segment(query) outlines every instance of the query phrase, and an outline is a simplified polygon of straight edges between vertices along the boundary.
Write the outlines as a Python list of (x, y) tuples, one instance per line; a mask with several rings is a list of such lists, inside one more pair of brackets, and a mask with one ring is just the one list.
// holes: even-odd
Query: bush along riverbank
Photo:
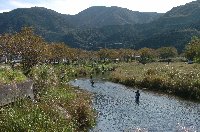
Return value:
[(15, 83), (19, 83), (24, 81), (28, 78), (19, 70), (14, 70), (9, 67), (10, 66), (3, 65), (5, 66), (0, 67), (0, 84), (11, 84), (17, 82)]
[[(34, 94), (36, 102), (33, 102), (27, 98), (23, 99), (18, 99), (17, 101), (4, 106), (1, 106), (0, 111), (0, 131), (88, 131), (88, 129), (95, 125), (95, 112), (91, 106), (91, 98), (90, 94), (84, 91), (79, 90), (66, 84), (71, 79), (80, 75), (76, 75), (80, 67), (76, 67), (65, 65), (48, 65), (44, 64), (42, 65), (38, 65), (32, 68), (30, 72), (27, 77), (33, 80), (34, 84)], [(11, 69), (7, 68), (7, 70), (1, 68), (0, 75), (1, 80), (5, 80), (4, 84), (12, 84), (13, 80), (15, 82), (24, 80), (27, 78), (22, 73)], [(5, 76), (1, 76), (5, 72), (6, 72)]]
[(188, 99), (199, 101), (200, 101), (200, 66), (199, 64), (195, 64), (175, 63), (170, 63), (168, 66), (167, 63), (149, 63), (144, 65), (139, 63), (121, 63), (116, 70), (112, 72), (110, 76), (110, 80), (114, 82), (123, 84), (129, 86), (134, 86), (143, 88), (147, 88), (151, 90), (161, 91), (163, 92), (172, 94), (183, 98)]

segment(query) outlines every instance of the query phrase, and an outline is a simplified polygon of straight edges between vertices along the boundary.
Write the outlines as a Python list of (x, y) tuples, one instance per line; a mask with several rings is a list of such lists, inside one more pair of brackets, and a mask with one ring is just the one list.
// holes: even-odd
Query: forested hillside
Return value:
[(138, 12), (118, 7), (91, 7), (83, 11), (76, 15), (68, 15), (60, 14), (52, 10), (40, 7), (36, 7), (23, 9), (17, 9), (7, 13), (0, 13), (0, 33), (6, 33), (19, 31), (23, 26), (31, 26), (35, 28), (36, 33), (42, 36), (48, 41), (60, 42), (64, 42), (68, 44), (72, 47), (76, 47), (85, 49), (90, 50), (96, 50), (102, 48), (133, 48), (138, 49), (144, 47), (154, 48), (158, 48), (162, 46), (174, 46), (180, 51), (184, 49), (185, 45), (190, 41), (192, 36), (200, 36), (200, 1), (198, 0), (181, 6), (175, 7), (166, 13), (164, 14), (154, 13), (150, 13)]

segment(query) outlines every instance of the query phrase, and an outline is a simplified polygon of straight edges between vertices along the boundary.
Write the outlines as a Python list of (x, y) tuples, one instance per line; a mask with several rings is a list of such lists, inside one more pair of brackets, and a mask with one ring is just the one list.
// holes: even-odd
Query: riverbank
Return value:
[[(1, 107), (0, 112), (0, 130), (3, 131), (86, 131), (95, 125), (95, 112), (91, 105), (91, 98), (90, 94), (82, 90), (79, 90), (68, 85), (66, 83), (77, 75), (74, 73), (78, 72), (80, 67), (76, 68), (72, 66), (60, 65), (55, 66), (53, 65), (46, 65), (44, 64), (33, 67), (27, 77), (33, 80), (34, 84), (34, 94), (36, 102), (32, 102), (29, 98), (21, 99), (16, 99), (17, 101)], [(7, 69), (1, 69), (0, 76), (3, 84), (10, 84), (20, 82), (25, 80), (27, 78), (18, 70), (12, 70), (8, 65)]]
[(131, 63), (121, 63), (116, 70), (112, 72), (110, 76), (110, 80), (114, 82), (123, 84), (129, 86), (133, 86), (137, 87), (146, 88), (150, 90), (160, 91), (166, 93), (172, 94), (186, 99), (190, 99), (200, 101), (200, 77), (199, 79), (200, 73), (200, 65), (198, 64), (188, 64), (179, 62), (175, 63), (171, 63), (168, 65), (165, 63), (158, 62), (145, 64), (145, 65), (138, 63), (135, 62)]

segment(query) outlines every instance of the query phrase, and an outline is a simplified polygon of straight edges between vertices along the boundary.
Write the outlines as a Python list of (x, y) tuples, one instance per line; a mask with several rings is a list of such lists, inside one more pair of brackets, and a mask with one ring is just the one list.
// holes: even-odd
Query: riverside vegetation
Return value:
[[(141, 58), (140, 62), (146, 62), (142, 64), (140, 63), (121, 63), (121, 64), (112, 74), (111, 79), (112, 81), (122, 83), (131, 86), (135, 86), (148, 88), (154, 90), (161, 91), (179, 96), (188, 99), (196, 100), (200, 101), (200, 78), (199, 80), (200, 67), (199, 63), (200, 57), (200, 39), (197, 37), (193, 37), (190, 42), (186, 45), (184, 53), (185, 57), (191, 61), (195, 62), (197, 63), (192, 64), (188, 64), (185, 62), (174, 63), (169, 63), (172, 59), (167, 59), (167, 62), (163, 63), (159, 62), (155, 63), (149, 63), (145, 64), (145, 63), (153, 60), (153, 56), (151, 51), (149, 54), (146, 50), (142, 50)], [(158, 53), (162, 59), (171, 57), (175, 55), (174, 49), (170, 51), (174, 51), (172, 52), (168, 52), (169, 48), (163, 47), (165, 48), (162, 48), (158, 49)]]
[(130, 86), (140, 87), (163, 92), (173, 94), (187, 99), (198, 100), (200, 101), (200, 65), (198, 64), (189, 64), (182, 62), (175, 62), (168, 64), (163, 62), (159, 62), (149, 63), (144, 65), (140, 63), (134, 62), (132, 63), (121, 63), (117, 69), (111, 74), (110, 78), (113, 82), (120, 83)]
[(0, 84), (10, 84), (14, 82), (22, 82), (26, 80), (28, 78), (21, 72), (23, 71), (15, 70), (11, 69), (9, 66), (5, 66), (1, 68), (0, 69)]
[[(34, 82), (34, 88), (33, 90), (36, 102), (33, 102), (27, 99), (19, 99), (12, 103), (1, 107), (0, 114), (0, 130), (3, 131), (88, 131), (95, 123), (95, 112), (91, 106), (90, 94), (72, 87), (67, 84), (69, 80), (79, 77), (85, 77), (91, 74), (97, 74), (109, 69), (110, 65), (99, 63), (101, 64), (94, 63), (90, 59), (96, 57), (95, 53), (87, 52), (80, 49), (76, 49), (70, 48), (61, 43), (56, 43), (47, 44), (41, 37), (34, 34), (31, 28), (24, 27), (21, 32), (13, 34), (8, 34), (0, 35), (0, 50), (1, 60), (7, 64), (1, 64), (0, 73), (0, 84), (7, 85), (22, 82), (29, 78)], [(20, 63), (14, 63), (18, 58)]]
[[(34, 103), (28, 99), (21, 99), (11, 104), (6, 105), (1, 107), (0, 126), (0, 131), (80, 131), (78, 130), (86, 131), (95, 124), (95, 113), (91, 106), (90, 95), (83, 91), (76, 90), (72, 87), (63, 83), (68, 82), (69, 77), (61, 78), (61, 67), (64, 68), (64, 66), (40, 65), (33, 67), (28, 77), (34, 81), (34, 88), (35, 99), (38, 101)], [(4, 77), (7, 82), (18, 82), (24, 80), (24, 75), (20, 72), (13, 71), (12, 69), (7, 70), (0, 72), (5, 75)], [(73, 69), (66, 67), (66, 71), (64, 74), (68, 75), (73, 74)], [(4, 74), (4, 72), (9, 72), (9, 74)]]
[[(35, 35), (32, 28), (24, 27), (21, 32), (13, 34), (5, 34), (0, 36), (0, 52), (1, 56), (7, 57), (8, 61), (0, 69), (0, 84), (9, 84), (21, 82), (29, 78), (34, 81), (34, 95), (37, 102), (33, 102), (27, 99), (19, 99), (15, 102), (1, 107), (0, 112), (0, 130), (3, 131), (88, 131), (88, 129), (95, 125), (95, 110), (92, 109), (90, 94), (86, 92), (68, 85), (68, 82), (73, 79), (80, 77), (87, 77), (95, 75), (104, 74), (105, 71), (111, 71), (111, 75), (110, 80), (131, 86), (146, 87), (155, 90), (163, 91), (168, 93), (172, 93), (179, 96), (199, 100), (200, 98), (199, 77), (199, 64), (194, 64), (188, 65), (184, 63), (172, 63), (166, 66), (167, 63), (152, 63), (156, 58), (160, 58), (164, 61), (177, 56), (177, 50), (173, 47), (163, 47), (156, 50), (155, 49), (145, 48), (139, 49), (138, 51), (129, 49), (102, 49), (98, 51), (86, 51), (84, 50), (71, 48), (62, 43), (47, 43), (39, 36)], [(189, 59), (199, 62), (199, 55), (200, 47), (199, 45), (200, 39), (195, 38), (187, 45), (185, 55)], [(16, 56), (21, 58), (20, 64), (16, 64), (14, 61)], [(134, 62), (137, 60), (136, 56), (140, 56), (138, 60), (140, 63)]]
[(98, 75), (102, 70), (106, 71), (114, 67), (110, 64), (99, 64), (92, 67), (92, 63), (88, 62), (84, 65), (77, 65), (76, 62), (68, 65), (64, 64), (43, 64), (35, 65), (26, 76), (19, 70), (14, 68), (14, 71), (10, 66), (5, 65), (1, 69), (0, 75), (2, 84), (7, 84), (18, 83), (24, 81), (28, 78), (32, 79), (34, 83), (34, 92), (35, 98), (37, 102), (35, 103), (28, 99), (18, 99), (18, 101), (12, 103), (1, 107), (1, 111), (0, 122), (1, 120), (0, 129), (2, 131), (66, 131), (86, 131), (95, 125), (95, 118), (96, 116), (95, 111), (91, 106), (91, 98), (90, 94), (84, 91), (76, 89), (66, 83), (73, 79), (77, 77), (89, 77), (89, 75)]

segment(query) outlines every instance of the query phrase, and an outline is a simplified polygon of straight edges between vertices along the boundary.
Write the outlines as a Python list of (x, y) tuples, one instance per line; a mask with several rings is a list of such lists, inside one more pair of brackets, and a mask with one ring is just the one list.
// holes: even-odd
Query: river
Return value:
[(93, 106), (96, 110), (98, 114), (97, 121), (97, 125), (90, 131), (110, 132), (133, 132), (137, 131), (146, 132), (196, 132), (200, 131), (200, 104), (175, 98), (175, 97), (147, 91), (143, 90), (140, 90), (140, 101), (138, 105), (135, 101), (135, 92), (137, 89), (127, 87), (123, 85), (118, 84), (99, 80), (95, 80), (95, 85), (92, 87), (89, 79), (79, 79), (79, 80), (71, 81), (70, 84), (74, 86), (79, 86), (80, 89), (83, 89), (93, 93)]

